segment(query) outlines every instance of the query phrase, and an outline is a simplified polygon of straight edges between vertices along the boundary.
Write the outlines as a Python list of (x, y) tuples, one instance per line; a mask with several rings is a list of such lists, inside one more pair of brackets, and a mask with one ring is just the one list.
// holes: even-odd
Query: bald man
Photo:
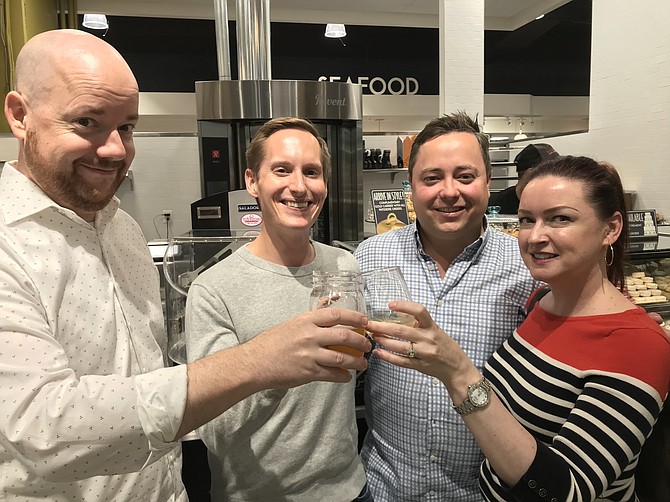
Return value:
[(120, 207), (114, 195), (134, 158), (133, 130), (138, 120), (138, 86), (130, 69), (116, 49), (92, 35), (72, 30), (58, 30), (39, 34), (26, 44), (17, 58), (15, 89), (5, 97), (5, 116), (19, 144), (18, 160), (3, 165), (0, 187), (0, 500), (127, 501), (179, 501), (187, 499), (180, 477), (180, 438), (250, 395), (263, 389), (292, 387), (315, 380), (347, 382), (351, 375), (340, 368), (363, 370), (366, 360), (326, 348), (342, 344), (364, 351), (371, 349), (365, 338), (334, 325), (365, 326), (364, 316), (348, 311), (325, 309), (298, 316), (244, 343), (183, 366), (164, 369), (165, 340), (157, 274), (139, 227)]

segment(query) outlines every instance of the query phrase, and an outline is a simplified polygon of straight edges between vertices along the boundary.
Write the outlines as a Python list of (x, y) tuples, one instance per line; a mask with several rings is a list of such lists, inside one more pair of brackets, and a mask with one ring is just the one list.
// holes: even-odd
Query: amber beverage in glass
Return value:
[[(310, 299), (310, 309), (315, 310), (321, 308), (341, 308), (355, 311), (365, 314), (365, 301), (363, 293), (363, 282), (360, 272), (346, 272), (330, 273), (314, 271), (313, 276), (313, 287)], [(363, 353), (350, 347), (341, 345), (329, 346), (329, 348), (355, 356), (362, 357)], [(364, 336), (366, 329), (343, 326)]]

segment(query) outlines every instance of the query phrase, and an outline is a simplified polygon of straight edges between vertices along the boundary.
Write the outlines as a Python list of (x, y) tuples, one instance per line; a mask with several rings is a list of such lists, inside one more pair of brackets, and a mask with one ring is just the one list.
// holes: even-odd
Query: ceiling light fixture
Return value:
[(326, 26), (325, 37), (332, 38), (341, 38), (346, 36), (346, 30), (344, 24), (329, 23)]
[(535, 19), (537, 20), (542, 19), (545, 15), (546, 14), (542, 14), (538, 16)]
[(109, 25), (105, 14), (84, 14), (83, 19), (82, 25), (87, 28), (91, 29), (100, 30), (105, 30), (109, 28)]

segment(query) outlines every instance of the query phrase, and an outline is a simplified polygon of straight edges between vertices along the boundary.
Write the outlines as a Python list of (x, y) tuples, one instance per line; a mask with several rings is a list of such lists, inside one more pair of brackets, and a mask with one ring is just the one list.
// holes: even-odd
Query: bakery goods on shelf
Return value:
[(663, 302), (667, 302), (670, 295), (670, 262), (669, 260), (667, 275), (665, 270), (660, 267), (649, 275), (647, 272), (638, 270), (627, 273), (625, 280), (625, 287), (631, 297), (636, 304), (643, 304)]

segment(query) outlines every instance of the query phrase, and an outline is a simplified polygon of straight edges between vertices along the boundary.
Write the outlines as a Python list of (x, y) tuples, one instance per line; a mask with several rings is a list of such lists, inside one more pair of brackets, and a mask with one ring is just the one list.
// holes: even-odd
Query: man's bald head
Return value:
[(57, 30), (42, 33), (29, 40), (20, 52), (17, 60), (15, 90), (8, 92), (5, 101), (5, 115), (14, 135), (19, 141), (19, 155), (14, 167), (41, 188), (43, 192), (58, 204), (74, 211), (88, 222), (94, 221), (95, 213), (107, 205), (122, 182), (135, 154), (133, 131), (138, 121), (139, 93), (137, 83), (127, 63), (112, 46), (92, 35), (76, 30)]
[(30, 39), (21, 50), (17, 58), (15, 70), (15, 90), (22, 94), (36, 105), (42, 97), (49, 95), (63, 80), (65, 74), (75, 72), (84, 72), (94, 76), (102, 70), (113, 70), (116, 74), (127, 75), (129, 85), (138, 86), (127, 63), (116, 49), (104, 41), (88, 33), (77, 30), (66, 29), (43, 32)]

